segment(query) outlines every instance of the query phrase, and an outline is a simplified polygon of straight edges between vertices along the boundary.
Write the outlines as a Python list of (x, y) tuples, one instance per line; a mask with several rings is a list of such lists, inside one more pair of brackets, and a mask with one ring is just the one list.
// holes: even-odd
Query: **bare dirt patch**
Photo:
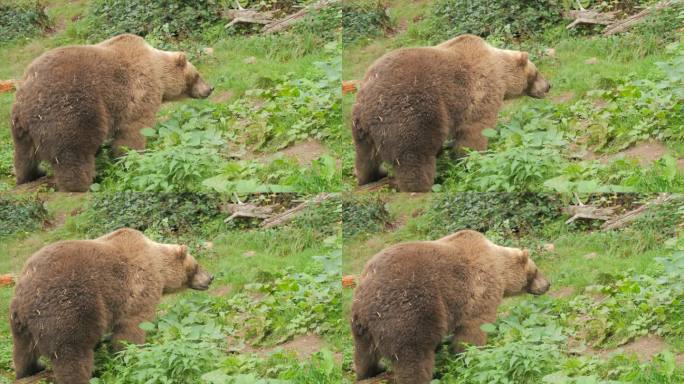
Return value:
[(571, 91), (567, 91), (551, 97), (551, 101), (557, 104), (562, 104), (570, 102), (574, 97), (575, 93)]
[(273, 155), (269, 156), (269, 160), (279, 155), (284, 157), (293, 158), (298, 162), (300, 166), (310, 165), (312, 161), (318, 158), (328, 152), (327, 148), (317, 140), (307, 140), (307, 141), (296, 144), (277, 152)]
[[(653, 335), (648, 335), (635, 339), (635, 340), (620, 347), (613, 349), (599, 350), (592, 348), (587, 348), (584, 354), (593, 355), (597, 355), (603, 358), (608, 358), (614, 354), (622, 352), (627, 355), (635, 355), (639, 361), (642, 363), (650, 361), (653, 357), (667, 348), (667, 344), (661, 337)], [(677, 365), (684, 365), (684, 355), (678, 354), (676, 356)]]
[(311, 334), (294, 337), (296, 338), (276, 346), (265, 348), (256, 348), (247, 344), (245, 344), (241, 352), (250, 353), (255, 353), (261, 357), (266, 357), (278, 349), (282, 349), (289, 352), (294, 352), (299, 359), (305, 359), (322, 349), (325, 345), (323, 339), (316, 335)]
[[(586, 154), (583, 158), (586, 160), (598, 160), (604, 164), (608, 163), (613, 160), (621, 157), (635, 159), (638, 161), (641, 166), (647, 166), (664, 156), (668, 151), (667, 146), (661, 142), (655, 140), (653, 141), (641, 142), (627, 149), (614, 154), (604, 155), (606, 154), (599, 154), (589, 151)], [(678, 160), (678, 165), (680, 169), (684, 169), (684, 159)]]
[(574, 292), (574, 288), (572, 287), (562, 287), (558, 289), (548, 293), (551, 296), (555, 298), (565, 298), (571, 296)]
[(232, 286), (228, 285), (222, 285), (212, 289), (208, 292), (209, 295), (217, 297), (224, 296), (226, 295), (232, 291)]
[(230, 91), (223, 91), (211, 97), (211, 101), (218, 104), (219, 103), (224, 103), (232, 99), (234, 95), (234, 93)]

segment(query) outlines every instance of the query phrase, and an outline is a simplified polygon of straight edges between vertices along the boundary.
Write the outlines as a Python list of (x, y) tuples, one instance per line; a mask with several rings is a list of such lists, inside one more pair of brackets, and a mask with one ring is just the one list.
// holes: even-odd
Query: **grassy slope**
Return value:
[[(529, 50), (532, 54), (535, 62), (540, 70), (554, 85), (545, 101), (523, 98), (507, 102), (500, 114), (502, 121), (515, 111), (537, 103), (556, 103), (571, 104), (585, 96), (586, 92), (598, 88), (601, 80), (608, 78), (614, 79), (623, 77), (628, 74), (634, 74), (636, 78), (650, 78), (655, 70), (654, 63), (665, 60), (668, 56), (664, 47), (654, 47), (652, 41), (636, 43), (630, 41), (631, 37), (607, 39), (599, 37), (576, 37), (569, 34), (562, 25), (546, 34), (557, 43), (550, 46), (536, 43), (519, 49)], [(345, 48), (343, 52), (343, 80), (362, 79), (367, 68), (377, 59), (389, 51), (402, 47), (430, 45), (423, 20), (430, 15), (431, 1), (390, 0), (388, 12), (395, 24), (395, 32), (374, 38), (363, 39)], [(351, 126), (350, 116), (355, 94), (344, 95), (343, 102), (345, 125)], [(668, 149), (676, 157), (682, 157), (682, 147), (684, 143), (668, 142)], [(548, 48), (555, 48), (555, 56), (551, 57), (541, 54)], [(586, 64), (586, 59), (597, 58), (596, 64)]]
[[(237, 229), (222, 231), (206, 237), (192, 239), (199, 244), (210, 242), (214, 245), (210, 250), (195, 248), (190, 251), (205, 268), (217, 277), (208, 293), (189, 291), (165, 297), (162, 303), (168, 306), (198, 295), (221, 295), (225, 300), (241, 292), (246, 284), (259, 280), (259, 276), (281, 272), (288, 268), (298, 271), (307, 271), (313, 264), (313, 257), (329, 254), (335, 247), (334, 243), (325, 245), (314, 228), (297, 231), (288, 231), (285, 227), (267, 230), (245, 230)], [(29, 233), (19, 233), (8, 237), (0, 238), (0, 272), (18, 274), (25, 260), (34, 252), (46, 244), (61, 240), (87, 238), (88, 223), (83, 212), (88, 209), (90, 196), (86, 194), (73, 194), (51, 193), (44, 196), (51, 221), (57, 223), (57, 227), (47, 226), (41, 230)], [(8, 323), (0, 320), (0, 383), (9, 382), (12, 372), (4, 369), (2, 365), (10, 363), (11, 340)], [(0, 292), (0, 319), (8, 319), (8, 306), (14, 290), (10, 287), (1, 287)], [(338, 336), (323, 335), (324, 348), (338, 353), (341, 348), (342, 341)], [(340, 319), (329, 319), (331, 324)]]
[[(658, 240), (659, 230), (655, 228), (641, 228), (635, 232), (612, 231), (608, 232), (576, 231), (563, 224), (567, 216), (542, 228), (536, 238), (512, 239), (514, 246), (527, 247), (534, 243), (538, 247), (543, 244), (551, 243), (555, 245), (554, 252), (544, 252), (537, 248), (533, 253), (534, 260), (552, 283), (551, 293), (561, 291), (571, 291), (571, 295), (553, 299), (560, 303), (566, 303), (589, 286), (597, 283), (604, 274), (617, 274), (631, 269), (643, 273), (654, 273), (654, 258), (664, 256), (670, 252), (665, 248), (662, 239)], [(345, 239), (343, 246), (343, 275), (360, 275), (364, 265), (374, 254), (387, 247), (404, 241), (429, 240), (427, 231), (438, 233), (437, 237), (448, 234), (442, 230), (435, 228), (428, 214), (432, 201), (440, 195), (436, 194), (418, 196), (398, 193), (385, 195), (391, 223), (383, 230), (373, 233), (361, 233), (354, 237)], [(505, 299), (499, 310), (501, 316), (522, 301), (534, 301), (535, 297), (523, 296)], [(684, 355), (684, 338), (673, 338), (666, 339), (669, 350)], [(345, 303), (344, 316), (349, 318), (353, 290), (345, 288), (343, 295)], [(350, 367), (345, 373), (352, 378), (352, 372)], [(585, 256), (596, 253), (590, 261)]]
[[(207, 82), (215, 87), (213, 97), (219, 98), (217, 102), (228, 103), (243, 95), (246, 90), (255, 88), (261, 78), (275, 78), (292, 72), (295, 78), (305, 78), (310, 72), (314, 62), (325, 61), (325, 52), (317, 46), (312, 35), (304, 36), (300, 40), (287, 36), (274, 35), (268, 36), (246, 36), (237, 35), (215, 42), (212, 55), (204, 54), (192, 60)], [(50, 0), (45, 2), (48, 6), (47, 12), (58, 27), (55, 33), (15, 42), (11, 44), (0, 45), (0, 56), (4, 61), (0, 68), (0, 79), (20, 79), (26, 66), (43, 52), (59, 46), (89, 43), (82, 38), (86, 22), (81, 17), (87, 14), (89, 1), (71, 2), (60, 0)], [(15, 93), (0, 93), (0, 191), (11, 188), (15, 183), (11, 174), (12, 149), (9, 118)], [(159, 116), (163, 116), (185, 105), (200, 106), (211, 101), (186, 99), (181, 101), (165, 104), (159, 112)], [(340, 143), (324, 143), (324, 146), (331, 145), (331, 150), (336, 153), (342, 152)]]

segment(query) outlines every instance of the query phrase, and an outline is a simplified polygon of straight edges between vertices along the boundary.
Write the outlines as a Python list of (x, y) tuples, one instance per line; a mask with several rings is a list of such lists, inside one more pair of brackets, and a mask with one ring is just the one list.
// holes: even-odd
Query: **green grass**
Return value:
[[(672, 253), (675, 240), (681, 241), (682, 203), (681, 197), (673, 205), (649, 210), (647, 214), (624, 229), (609, 231), (598, 230), (596, 225), (581, 221), (570, 224), (563, 224), (570, 216), (557, 212), (556, 218), (546, 224), (537, 223), (529, 233), (516, 235), (495, 228), (486, 235), (499, 244), (530, 248), (535, 262), (552, 283), (551, 293), (571, 289), (569, 296), (535, 298), (530, 295), (506, 299), (499, 310), (500, 317), (506, 321), (519, 321), (507, 316), (512, 312), (531, 306), (531, 311), (542, 313), (552, 307), (553, 317), (539, 320), (543, 326), (577, 327), (575, 316), (582, 306), (574, 307), (572, 300), (591, 288), (625, 274), (658, 275), (663, 271), (656, 259)], [(381, 194), (390, 215), (391, 225), (379, 230), (374, 226), (372, 230), (344, 238), (343, 275), (359, 275), (366, 261), (382, 249), (400, 242), (434, 239), (450, 233), (437, 218), (444, 214), (435, 203), (453, 194), (433, 194), (414, 197), (409, 194)], [(672, 327), (679, 330), (664, 337), (669, 351), (684, 354), (681, 321), (683, 313), (676, 314), (676, 308), (675, 313), (669, 317), (664, 327)], [(451, 371), (457, 377), (470, 372), (460, 359), (445, 351), (435, 370), (442, 376)], [(499, 359), (494, 366), (507, 367), (506, 342), (499, 342), (495, 336), (489, 344), (493, 358)], [(353, 290), (345, 289), (343, 293), (345, 304), (344, 313), (348, 318)], [(620, 195), (594, 195), (592, 201), (620, 201)], [(505, 196), (499, 209), (525, 215), (520, 206), (505, 206)], [(646, 201), (654, 196), (625, 197), (624, 201)], [(620, 370), (633, 369), (636, 363), (622, 361)], [(487, 370), (501, 381), (504, 373), (495, 373), (483, 365), (481, 375)], [(457, 214), (478, 216), (477, 212), (464, 212), (453, 206)], [(553, 244), (556, 248), (552, 251), (544, 250), (544, 244)], [(348, 377), (352, 377), (352, 366), (344, 368)], [(592, 322), (592, 316), (582, 318), (580, 322)], [(479, 352), (473, 350), (471, 358), (476, 359)], [(604, 373), (601, 378), (616, 377)], [(571, 357), (562, 351), (563, 359)], [(457, 383), (451, 378), (444, 383)], [(530, 355), (529, 359), (538, 359), (537, 355)], [(567, 341), (570, 333), (566, 333), (563, 340)], [(533, 328), (533, 322), (528, 322), (527, 327)], [(576, 333), (574, 337), (581, 337), (582, 333)], [(673, 384), (679, 381), (662, 381)], [(483, 215), (480, 220), (490, 220)], [(352, 199), (346, 204), (354, 204)], [(647, 383), (641, 379), (638, 383)]]
[[(182, 45), (189, 48), (194, 63), (207, 82), (216, 87), (211, 100), (185, 100), (164, 105), (158, 114), (160, 122), (188, 105), (200, 112), (214, 104), (227, 105), (246, 98), (246, 92), (258, 88), (267, 89), (277, 83), (286, 75), (293, 80), (310, 79), (320, 62), (329, 62), (331, 57), (330, 48), (326, 48), (324, 38), (334, 39), (335, 35), (322, 37), (313, 30), (300, 28), (293, 32), (264, 36), (256, 34), (250, 36), (237, 34), (215, 38), (207, 38), (203, 41), (183, 41)], [(57, 26), (54, 33), (0, 45), (0, 54), (7, 59), (7, 64), (0, 67), (0, 79), (19, 79), (27, 65), (43, 52), (56, 47), (71, 44), (83, 44), (97, 42), (89, 40), (91, 24), (88, 1), (73, 3), (54, 0), (47, 2), (48, 14)], [(334, 184), (316, 185), (324, 181), (316, 180), (316, 172), (310, 165), (291, 163), (273, 163), (275, 149), (270, 152), (256, 155), (257, 164), (238, 165), (252, 170), (257, 169), (262, 173), (278, 174), (280, 178), (289, 177), (290, 182), (298, 185), (295, 189), (308, 190), (318, 188), (340, 189), (339, 181), (327, 181)], [(9, 119), (14, 93), (0, 94), (0, 191), (9, 189), (13, 186), (12, 165), (12, 148)], [(344, 168), (350, 173), (351, 165), (345, 140), (337, 140), (346, 134), (335, 121), (322, 128), (326, 140), (321, 143), (325, 152), (336, 158), (346, 159), (334, 165), (334, 172), (342, 172), (337, 168)], [(213, 167), (214, 173), (224, 167), (231, 170), (238, 166), (231, 163), (235, 154), (225, 146), (220, 155), (224, 161), (219, 167)], [(116, 167), (108, 157), (102, 155), (98, 162), (98, 178), (110, 171), (116, 174)], [(255, 110), (248, 118), (256, 124), (260, 124), (265, 115)], [(290, 145), (310, 139), (305, 135), (300, 134)], [(224, 110), (220, 116), (222, 120), (231, 119), (232, 115)], [(236, 140), (228, 135), (221, 138), (228, 144)], [(183, 186), (171, 190), (185, 190)], [(284, 111), (290, 105), (281, 105)], [(254, 175), (244, 175), (245, 179)], [(205, 31), (208, 37), (211, 31)], [(327, 109), (336, 109), (331, 105)], [(312, 115), (318, 111), (312, 110)]]
[[(548, 29), (535, 40), (510, 41), (498, 36), (489, 36), (488, 41), (498, 47), (528, 51), (542, 73), (554, 86), (544, 102), (526, 97), (506, 102), (500, 114), (498, 130), (509, 121), (530, 126), (532, 122), (515, 120), (516, 113), (542, 107), (563, 117), (553, 123), (564, 139), (589, 150), (602, 151), (606, 148), (592, 148), (592, 144), (586, 144), (585, 126), (596, 121), (600, 125), (598, 114), (591, 115), (588, 121), (583, 121), (582, 115), (588, 109), (579, 104), (594, 101), (590, 92), (599, 89), (609, 89), (617, 82), (628, 80), (654, 79), (663, 76), (656, 63), (672, 59), (672, 52), (667, 45), (682, 38), (673, 35), (671, 26), (662, 33), (662, 20), (676, 20), (671, 25), (677, 25), (676, 16), (660, 15), (629, 33), (615, 36), (585, 35), (566, 30), (563, 24)], [(387, 3), (394, 24), (399, 26), (394, 33), (360, 40), (346, 47), (343, 53), (343, 80), (361, 79), (369, 66), (377, 59), (389, 51), (403, 47), (432, 45), (439, 29), (453, 27), (439, 25), (439, 19), (432, 16), (433, 2), (427, 3), (396, 0)], [(442, 154), (438, 163), (437, 190), (553, 190), (558, 187), (535, 185), (484, 185), (479, 180), (494, 176), (515, 177), (516, 171), (490, 166), (497, 163), (530, 163), (529, 173), (548, 174), (532, 156), (538, 153), (528, 147), (514, 148), (496, 147), (496, 140), (490, 140), (490, 151), (485, 157), (469, 156), (459, 163)], [(682, 190), (682, 171), (673, 165), (650, 169), (647, 175), (635, 166), (611, 163), (593, 164), (567, 153), (560, 153), (568, 147), (563, 146), (554, 151), (568, 163), (553, 162), (555, 176), (572, 177), (573, 168), (579, 168), (586, 172), (599, 172), (603, 175), (583, 176), (583, 180), (592, 179), (598, 183), (586, 190), (610, 190), (610, 184), (617, 184), (637, 191)], [(676, 117), (670, 117), (667, 129), (676, 134), (664, 137), (660, 130), (644, 133), (635, 128), (637, 122), (617, 128), (609, 126), (623, 135), (632, 135), (626, 148), (649, 139), (659, 140), (667, 146), (669, 155), (679, 160), (682, 153), (681, 125)], [(351, 129), (350, 113), (356, 96), (351, 93), (343, 98), (345, 125)], [(623, 96), (626, 110), (639, 103), (630, 96)], [(616, 145), (612, 152), (623, 151), (625, 147)], [(640, 183), (628, 180), (630, 176), (642, 179)], [(548, 153), (538, 152), (542, 158), (550, 158)], [(550, 49), (556, 51), (551, 56), (545, 52)], [(607, 133), (602, 133), (610, 143), (611, 138)], [(619, 176), (607, 181), (610, 174)], [(512, 151), (518, 149), (523, 152), (517, 155)], [(664, 173), (671, 173), (672, 177), (665, 177)], [(596, 64), (586, 63), (591, 58)]]
[[(188, 232), (175, 234), (179, 240), (189, 239), (192, 253), (204, 267), (217, 277), (209, 292), (186, 291), (179, 294), (165, 297), (159, 308), (160, 319), (173, 308), (209, 300), (216, 309), (234, 300), (240, 303), (253, 295), (252, 285), (258, 282), (267, 283), (279, 276), (298, 282), (297, 273), (319, 273), (319, 257), (329, 255), (336, 259), (341, 240), (338, 202), (332, 200), (324, 205), (312, 207), (292, 222), (272, 229), (259, 229), (256, 223), (237, 218), (234, 224), (217, 225), (217, 220), (208, 221), (202, 228), (193, 228)], [(91, 233), (93, 228), (99, 228), (100, 223), (93, 223), (104, 218), (90, 214), (92, 201), (91, 196), (53, 193), (41, 196), (49, 213), (50, 221), (56, 223), (39, 230), (28, 233), (17, 233), (0, 239), (0, 272), (18, 274), (24, 262), (30, 255), (43, 246), (58, 240), (92, 238), (102, 233)], [(282, 355), (283, 361), (271, 361), (266, 358), (258, 358), (246, 351), (236, 357), (264, 367), (263, 377), (272, 377), (285, 369), (298, 371), (300, 363), (293, 355)], [(331, 317), (318, 325), (326, 324), (318, 336), (324, 340), (323, 349), (337, 353), (342, 349), (343, 329), (341, 318)], [(7, 382), (12, 373), (10, 368), (11, 356), (2, 353), (11, 350), (11, 339), (3, 335), (9, 335), (8, 323), (3, 320), (0, 324), (0, 373), (0, 382)], [(98, 372), (104, 375), (108, 372), (123, 372), (124, 367), (103, 350), (98, 359)], [(0, 318), (8, 318), (7, 312), (13, 289), (4, 286), (0, 291)], [(152, 238), (165, 238), (169, 236), (162, 225), (151, 225), (145, 233)], [(151, 348), (163, 348), (164, 340), (153, 339)], [(267, 346), (275, 342), (266, 334)], [(218, 222), (222, 223), (229, 214), (223, 214)], [(250, 318), (242, 318), (241, 322), (251, 322)], [(262, 329), (251, 324), (250, 329)], [(271, 305), (282, 305), (287, 304), (275, 302)], [(262, 199), (255, 195), (256, 203)], [(310, 333), (317, 334), (317, 330), (309, 330)], [(294, 336), (305, 332), (295, 331)], [(307, 359), (302, 364), (311, 364)], [(240, 310), (250, 310), (249, 306)], [(302, 312), (307, 307), (299, 307)], [(215, 364), (214, 369), (221, 368)]]

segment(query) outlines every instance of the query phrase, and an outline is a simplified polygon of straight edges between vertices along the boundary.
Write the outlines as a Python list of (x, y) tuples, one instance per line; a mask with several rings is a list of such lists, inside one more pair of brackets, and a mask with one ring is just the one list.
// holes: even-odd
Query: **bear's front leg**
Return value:
[(461, 158), (466, 156), (465, 148), (481, 152), (486, 150), (488, 146), (488, 138), (482, 135), (483, 131), (488, 128), (495, 128), (498, 116), (494, 115), (492, 116), (482, 116), (479, 120), (471, 122), (464, 122), (461, 127), (457, 128), (454, 137), (453, 145), (452, 149), (457, 157)]
[(116, 352), (120, 351), (125, 348), (123, 342), (138, 344), (142, 344), (145, 342), (146, 336), (145, 332), (139, 327), (139, 324), (146, 320), (136, 319), (120, 323), (114, 327), (112, 338), (112, 349)]
[(132, 150), (141, 151), (145, 149), (146, 143), (146, 138), (139, 132), (144, 128), (152, 127), (155, 122), (154, 116), (150, 117), (144, 117), (132, 122), (122, 124), (114, 135), (114, 139), (112, 144), (114, 157), (119, 157), (124, 154), (123, 149), (124, 147)]
[(480, 325), (494, 321), (494, 318), (490, 321), (483, 319), (475, 319), (466, 322), (456, 329), (452, 341), (452, 349), (457, 353), (461, 353), (465, 351), (464, 343), (477, 346), (482, 346), (486, 344), (487, 336), (485, 332), (480, 329)]

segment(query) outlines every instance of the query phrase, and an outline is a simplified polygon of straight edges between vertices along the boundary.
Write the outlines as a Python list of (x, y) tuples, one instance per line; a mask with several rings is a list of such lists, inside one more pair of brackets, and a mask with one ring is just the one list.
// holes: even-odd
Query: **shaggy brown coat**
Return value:
[(115, 350), (121, 349), (121, 340), (139, 344), (145, 342), (145, 332), (137, 326), (154, 318), (156, 306), (163, 295), (189, 288), (200, 290), (207, 290), (213, 277), (203, 270), (188, 252), (186, 246), (155, 243), (136, 230), (124, 228), (93, 240), (60, 241), (44, 247), (29, 258), (18, 281), (10, 309), (10, 322), (14, 343), (13, 357), (17, 379), (32, 375), (43, 369), (38, 360), (41, 355), (51, 359), (57, 384), (87, 384), (91, 378), (94, 348), (106, 333), (112, 332), (112, 344)]
[(38, 168), (41, 161), (49, 162), (53, 168), (58, 189), (64, 191), (87, 191), (95, 174), (95, 154), (105, 141), (111, 139), (115, 156), (121, 155), (123, 147), (138, 150), (144, 149), (146, 141), (140, 130), (154, 125), (156, 114), (163, 102), (180, 99), (184, 97), (205, 98), (213, 91), (182, 52), (165, 52), (151, 47), (138, 35), (120, 35), (95, 45), (67, 46), (48, 51), (33, 61), (26, 70), (21, 88), (17, 91), (11, 119), (14, 144), (14, 163), (17, 185), (40, 178), (45, 173)]
[(431, 382), (436, 349), (445, 335), (454, 334), (452, 347), (461, 352), (463, 342), (478, 345), (486, 344), (486, 335), (480, 328), (481, 324), (495, 322), (497, 308), (504, 297), (525, 293), (542, 294), (548, 290), (550, 284), (529, 257), (529, 251), (495, 245), (478, 232), (465, 230), (435, 241), (412, 242), (399, 244), (388, 248), (375, 255), (366, 265), (354, 296), (351, 326), (355, 344), (355, 362), (357, 378), (361, 380), (375, 376), (382, 371), (379, 361), (382, 356), (392, 362), (396, 384), (425, 384)]
[(479, 37), (471, 35), (463, 35), (436, 46), (400, 49), (389, 53), (377, 60), (368, 70), (359, 91), (353, 111), (353, 135), (356, 151), (356, 176), (360, 186), (383, 178), (387, 173), (381, 169), (381, 162), (393, 165), (400, 191), (422, 192), (429, 191), (434, 183), (436, 158), (447, 138), (453, 138), (453, 150), (462, 155), (464, 146), (479, 151), (487, 149), (487, 138), (482, 135), (484, 128), (495, 128), (498, 113), (504, 100), (524, 95), (541, 98), (549, 91), (551, 85), (538, 71), (525, 52), (503, 50), (492, 47)]

